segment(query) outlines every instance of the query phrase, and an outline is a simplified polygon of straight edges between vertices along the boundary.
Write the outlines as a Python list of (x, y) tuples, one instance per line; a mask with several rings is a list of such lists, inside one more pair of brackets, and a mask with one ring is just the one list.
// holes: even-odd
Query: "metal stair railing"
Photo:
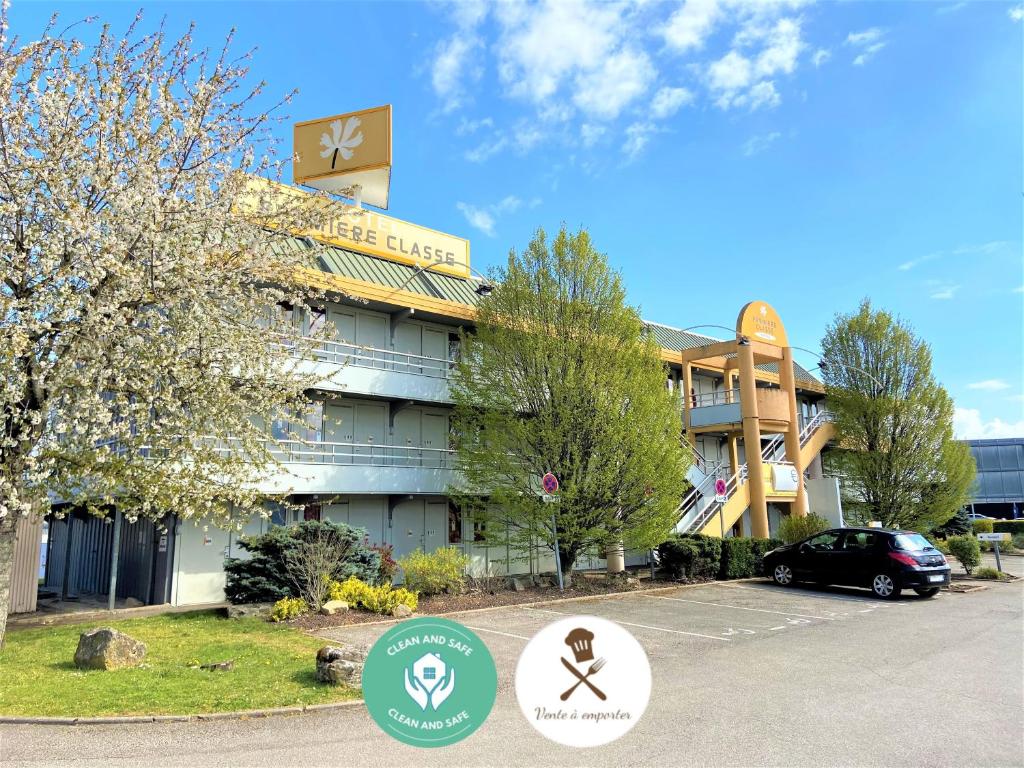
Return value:
[[(748, 470), (746, 462), (727, 480), (725, 501), (712, 500), (692, 518), (693, 519), (678, 532), (686, 534), (701, 530), (707, 523), (732, 497), (746, 479)], [(762, 449), (762, 461), (775, 463), (785, 458), (785, 444), (783, 435), (776, 435)], [(815, 432), (826, 422), (831, 420), (831, 414), (825, 409), (821, 409), (805, 426), (800, 435), (800, 446), (804, 446)], [(698, 492), (713, 476), (709, 474), (702, 484), (690, 492), (679, 507), (680, 514), (679, 519), (680, 524), (692, 511), (692, 507), (704, 496)]]

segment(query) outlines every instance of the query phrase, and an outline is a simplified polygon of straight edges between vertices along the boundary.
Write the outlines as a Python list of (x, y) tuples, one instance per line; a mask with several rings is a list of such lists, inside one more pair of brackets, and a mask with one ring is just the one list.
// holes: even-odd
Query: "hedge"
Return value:
[(1024, 519), (1016, 520), (996, 520), (992, 521), (994, 532), (1007, 532), (1013, 534), (1024, 534)]
[(662, 568), (672, 578), (738, 579), (762, 575), (762, 563), (765, 553), (783, 544), (780, 539), (758, 539), (743, 537), (721, 538), (699, 535), (676, 536), (659, 546), (659, 557)]

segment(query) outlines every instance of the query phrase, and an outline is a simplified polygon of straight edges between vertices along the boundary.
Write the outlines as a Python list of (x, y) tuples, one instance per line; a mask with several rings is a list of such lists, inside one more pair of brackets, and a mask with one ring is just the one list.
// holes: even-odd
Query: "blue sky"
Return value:
[[(998, 2), (750, 2), (746, 0), (593, 3), (580, 1), (551, 3), (147, 3), (145, 29), (165, 15), (172, 32), (198, 21), (197, 41), (214, 46), (235, 25), (238, 50), (257, 47), (252, 74), (267, 81), (269, 95), (301, 90), (287, 112), (298, 121), (391, 102), (394, 107), (394, 163), (389, 214), (471, 238), (474, 268), (500, 263), (510, 247), (523, 247), (536, 227), (585, 226), (622, 275), (645, 318), (681, 327), (705, 322), (731, 326), (746, 300), (764, 299), (779, 309), (794, 344), (814, 348), (835, 311), (853, 311), (864, 296), (900, 315), (933, 345), (936, 373), (958, 403), (957, 430), (964, 437), (1024, 435), (1022, 380), (1024, 260), (1022, 254), (1024, 5)], [(11, 14), (14, 31), (31, 40), (55, 7), (67, 22), (91, 13), (123, 30), (138, 7), (133, 3), (27, 3), (15, 1)]]

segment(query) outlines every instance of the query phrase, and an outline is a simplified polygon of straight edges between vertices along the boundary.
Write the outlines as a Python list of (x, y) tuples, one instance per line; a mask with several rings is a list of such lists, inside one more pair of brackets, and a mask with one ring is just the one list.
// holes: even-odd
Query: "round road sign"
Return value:
[(722, 496), (726, 495), (727, 489), (727, 485), (725, 480), (721, 478), (715, 480), (715, 492), (717, 496)]
[(545, 493), (549, 494), (553, 494), (557, 492), (559, 488), (559, 484), (558, 480), (554, 474), (548, 471), (542, 478), (542, 486)]

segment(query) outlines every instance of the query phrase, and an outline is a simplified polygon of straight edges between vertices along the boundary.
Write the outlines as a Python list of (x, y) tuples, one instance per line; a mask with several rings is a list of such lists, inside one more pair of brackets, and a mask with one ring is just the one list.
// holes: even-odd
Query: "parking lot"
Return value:
[[(929, 601), (910, 593), (898, 601), (879, 602), (866, 592), (849, 589), (779, 588), (763, 580), (675, 588), (664, 591), (468, 612), (450, 617), (474, 629), (487, 642), (499, 669), (499, 691), (494, 710), (482, 728), (465, 742), (439, 750), (420, 750), (394, 742), (380, 733), (362, 707), (290, 718), (55, 729), (36, 726), (0, 726), (0, 766), (74, 759), (77, 765), (188, 763), (192, 765), (378, 765), (382, 759), (406, 765), (641, 765), (874, 765), (881, 766), (1024, 765), (1022, 583), (999, 584), (971, 594), (942, 593)], [(548, 622), (579, 613), (606, 617), (630, 629), (647, 651), (653, 674), (652, 698), (644, 718), (621, 740), (589, 752), (552, 745), (532, 730), (519, 711), (511, 684), (516, 661), (527, 640)], [(326, 640), (371, 644), (389, 624), (340, 627), (320, 633)]]

